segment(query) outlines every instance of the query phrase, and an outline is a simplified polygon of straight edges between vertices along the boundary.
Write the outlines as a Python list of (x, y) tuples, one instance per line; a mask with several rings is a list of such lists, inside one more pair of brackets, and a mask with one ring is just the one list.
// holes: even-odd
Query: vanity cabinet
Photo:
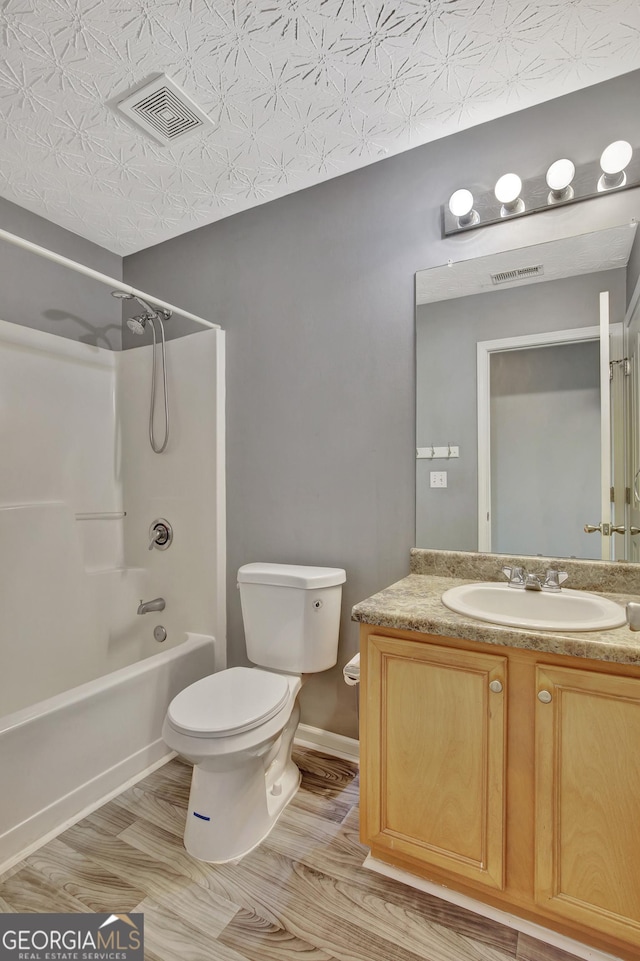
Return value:
[(640, 959), (640, 668), (419, 633), (387, 629), (365, 624), (361, 626), (361, 836), (372, 856), (625, 958)]
[(415, 858), (457, 875), (501, 890), (504, 884), (505, 807), (505, 702), (506, 658), (497, 655), (453, 650), (437, 645), (371, 635), (368, 647), (368, 704), (369, 758), (367, 803), (369, 840), (381, 849)]
[(536, 803), (535, 808), (536, 844), (535, 903), (561, 917), (626, 939), (640, 947), (640, 679), (558, 667), (536, 666)]

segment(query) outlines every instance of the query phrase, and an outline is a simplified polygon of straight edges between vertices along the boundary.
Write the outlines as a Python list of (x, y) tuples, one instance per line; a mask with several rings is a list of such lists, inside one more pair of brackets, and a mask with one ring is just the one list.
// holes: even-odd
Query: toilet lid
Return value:
[(203, 678), (179, 693), (171, 702), (168, 709), (168, 721), (174, 729), (187, 735), (198, 737), (222, 737), (247, 731), (270, 719), (284, 706), (289, 695), (289, 685), (285, 676), (247, 667), (234, 667)]

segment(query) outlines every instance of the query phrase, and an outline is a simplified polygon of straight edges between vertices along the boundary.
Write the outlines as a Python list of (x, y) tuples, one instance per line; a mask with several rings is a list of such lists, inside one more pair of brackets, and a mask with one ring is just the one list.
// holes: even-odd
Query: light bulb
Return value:
[(601, 168), (605, 174), (614, 174), (621, 173), (629, 163), (631, 159), (633, 151), (631, 146), (627, 141), (621, 140), (609, 145), (603, 152), (601, 156), (600, 163)]
[(508, 173), (499, 178), (495, 186), (495, 196), (502, 204), (512, 203), (518, 199), (522, 185), (521, 179), (516, 174)]
[(575, 166), (571, 160), (564, 158), (554, 162), (548, 169), (546, 176), (546, 182), (551, 191), (548, 197), (548, 203), (555, 203), (568, 200), (573, 198), (574, 194), (573, 188), (570, 186), (575, 174)]
[(626, 182), (626, 176), (624, 172), (630, 161), (634, 150), (627, 141), (619, 140), (608, 145), (603, 152), (600, 159), (600, 164), (603, 174), (598, 183), (598, 190), (602, 191), (615, 187), (623, 186)]
[(522, 188), (522, 182), (519, 176), (513, 173), (508, 173), (499, 178), (495, 186), (495, 194), (496, 198), (502, 205), (501, 216), (506, 216), (513, 213), (524, 211), (524, 203), (519, 196)]
[(463, 217), (469, 214), (473, 208), (473, 194), (468, 189), (459, 189), (452, 194), (449, 201), (449, 208), (452, 214), (457, 217)]
[(557, 191), (561, 191), (570, 185), (575, 174), (575, 166), (571, 160), (565, 158), (555, 161), (549, 168), (547, 172), (546, 179), (547, 184), (551, 190)]
[(453, 216), (457, 217), (457, 223), (458, 227), (464, 227), (474, 225), (479, 223), (479, 215), (473, 208), (474, 198), (472, 193), (467, 189), (459, 189), (452, 194), (449, 200), (449, 209)]

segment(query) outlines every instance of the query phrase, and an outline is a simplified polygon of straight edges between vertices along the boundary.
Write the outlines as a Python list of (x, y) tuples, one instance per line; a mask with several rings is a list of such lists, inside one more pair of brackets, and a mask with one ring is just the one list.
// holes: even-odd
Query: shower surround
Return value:
[[(170, 698), (180, 686), (224, 665), (225, 614), (224, 435), (224, 333), (210, 330), (173, 340), (166, 346), (173, 435), (164, 455), (152, 453), (148, 438), (151, 346), (117, 353), (0, 320), (0, 636), (0, 757), (12, 780), (12, 794), (21, 798), (19, 809), (0, 798), (0, 861), (6, 860), (61, 821), (75, 815), (135, 775), (167, 753), (159, 741), (161, 720)], [(38, 746), (61, 768), (60, 798), (43, 791), (39, 779)], [(169, 551), (149, 550), (149, 526), (158, 517), (168, 518), (176, 534)], [(67, 739), (72, 728), (85, 729), (83, 739), (114, 773), (105, 782), (95, 764), (87, 767), (82, 747)], [(119, 707), (127, 690), (134, 692), (130, 676), (144, 677), (141, 714)], [(162, 595), (167, 604), (163, 612), (137, 615), (138, 602)], [(162, 624), (168, 633), (164, 645), (154, 640), (154, 627)], [(92, 729), (90, 702), (101, 704)], [(135, 666), (149, 657), (149, 669)], [(73, 706), (65, 721), (64, 702)]]

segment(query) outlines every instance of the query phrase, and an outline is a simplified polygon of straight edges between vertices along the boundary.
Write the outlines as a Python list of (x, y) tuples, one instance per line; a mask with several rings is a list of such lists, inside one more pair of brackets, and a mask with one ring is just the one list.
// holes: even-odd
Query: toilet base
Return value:
[(275, 745), (263, 755), (245, 758), (240, 766), (227, 769), (209, 769), (206, 763), (197, 764), (193, 770), (184, 840), (186, 851), (195, 858), (210, 863), (223, 863), (239, 860), (253, 850), (268, 836), (282, 812), (297, 792), (301, 779), (300, 771), (291, 758), (293, 738), (299, 721), (299, 708), (297, 702), (286, 726)]

